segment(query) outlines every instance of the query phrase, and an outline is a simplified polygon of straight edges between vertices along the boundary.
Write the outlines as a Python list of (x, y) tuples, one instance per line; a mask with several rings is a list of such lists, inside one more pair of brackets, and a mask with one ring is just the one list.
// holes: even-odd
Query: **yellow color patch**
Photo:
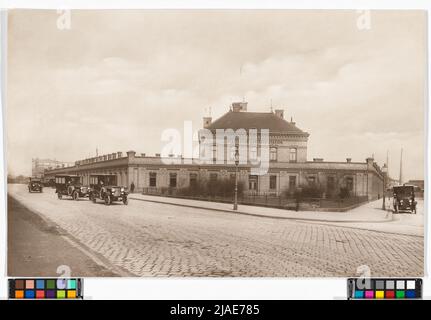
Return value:
[(76, 291), (74, 290), (69, 290), (67, 293), (67, 298), (76, 298)]
[(383, 299), (384, 297), (384, 291), (376, 291), (375, 294), (376, 299)]

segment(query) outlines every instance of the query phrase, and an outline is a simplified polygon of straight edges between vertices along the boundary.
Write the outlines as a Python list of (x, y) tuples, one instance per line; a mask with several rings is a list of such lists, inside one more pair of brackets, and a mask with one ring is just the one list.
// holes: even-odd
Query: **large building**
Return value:
[[(286, 121), (283, 110), (276, 110), (272, 112), (247, 112), (247, 102), (233, 103), (228, 112), (214, 121), (209, 117), (203, 118), (203, 130), (214, 133), (219, 129), (245, 130), (247, 138), (250, 131), (266, 129), (270, 132), (267, 148), (269, 152), (269, 168), (264, 175), (253, 174), (253, 165), (249, 163), (240, 163), (238, 167), (239, 180), (244, 187), (244, 194), (267, 195), (277, 196), (288, 190), (314, 186), (322, 189), (325, 197), (340, 193), (341, 188), (348, 189), (351, 195), (366, 197), (370, 200), (379, 198), (383, 191), (383, 172), (371, 157), (362, 162), (354, 162), (349, 158), (341, 162), (326, 162), (320, 158), (315, 158), (309, 162), (307, 158), (307, 145), (309, 134), (299, 129), (293, 121)], [(232, 158), (232, 151), (224, 147), (225, 160), (211, 163), (178, 157), (171, 163), (159, 155), (151, 156), (130, 151), (125, 154), (118, 152), (77, 161), (73, 167), (59, 168), (45, 171), (45, 177), (52, 177), (56, 174), (65, 173), (83, 175), (83, 184), (88, 184), (90, 174), (99, 173), (108, 173), (117, 175), (117, 184), (130, 187), (132, 181), (135, 186), (135, 190), (140, 192), (151, 190), (153, 194), (159, 190), (185, 188), (198, 181), (206, 181), (222, 179), (230, 179), (234, 178), (236, 167), (228, 160)], [(261, 146), (259, 143), (257, 148), (251, 147), (247, 150), (249, 155), (259, 155)], [(214, 158), (218, 151), (218, 145), (213, 144), (213, 154)]]
[(42, 177), (44, 174), (45, 170), (49, 170), (57, 168), (62, 168), (66, 167), (73, 166), (73, 163), (64, 162), (56, 160), (51, 159), (47, 159), (33, 158), (32, 161), (32, 176), (35, 177)]

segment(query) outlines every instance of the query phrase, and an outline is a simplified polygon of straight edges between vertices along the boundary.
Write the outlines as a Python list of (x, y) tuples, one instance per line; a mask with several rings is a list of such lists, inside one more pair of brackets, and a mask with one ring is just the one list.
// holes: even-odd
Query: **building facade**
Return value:
[(64, 162), (56, 160), (51, 159), (47, 159), (33, 158), (32, 161), (32, 176), (41, 178), (44, 174), (45, 170), (49, 170), (57, 168), (62, 168), (71, 166), (75, 165), (72, 163)]
[[(285, 120), (283, 109), (265, 113), (247, 111), (247, 102), (232, 103), (231, 108), (225, 115), (214, 121), (209, 117), (203, 118), (203, 129), (214, 134), (219, 129), (245, 130), (246, 139), (250, 138), (248, 133), (254, 130), (268, 129), (269, 133), (268, 145), (269, 155), (268, 171), (263, 175), (253, 174), (251, 162), (238, 164), (238, 180), (244, 187), (244, 194), (279, 196), (286, 191), (307, 187), (316, 187), (321, 189), (325, 197), (338, 194), (342, 188), (347, 189), (351, 195), (366, 197), (370, 200), (379, 198), (383, 192), (383, 174), (380, 168), (371, 157), (362, 162), (354, 162), (349, 158), (342, 162), (326, 162), (320, 158), (316, 158), (311, 161), (307, 161), (307, 143), (310, 135), (298, 128), (294, 122)], [(130, 151), (124, 154), (119, 152), (77, 161), (74, 166), (48, 170), (44, 173), (46, 178), (53, 177), (57, 174), (80, 174), (84, 184), (88, 184), (90, 174), (107, 173), (117, 175), (117, 184), (129, 187), (133, 181), (136, 191), (140, 192), (151, 189), (155, 191), (168, 188), (175, 189), (185, 188), (198, 181), (206, 181), (224, 179), (231, 179), (235, 176), (236, 168), (232, 161), (233, 149), (222, 144), (223, 161), (203, 162), (199, 159), (185, 159), (181, 156), (164, 158), (159, 155), (151, 156)], [(261, 153), (261, 144), (255, 148), (248, 145), (247, 153), (251, 158)], [(216, 154), (221, 152), (215, 142), (212, 149), (214, 160)], [(204, 135), (200, 133), (200, 140)]]

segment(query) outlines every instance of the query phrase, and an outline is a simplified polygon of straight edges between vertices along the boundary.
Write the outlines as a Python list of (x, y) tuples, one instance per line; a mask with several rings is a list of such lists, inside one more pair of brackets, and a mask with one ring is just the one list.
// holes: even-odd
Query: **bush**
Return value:
[[(187, 187), (181, 188), (177, 190), (177, 195), (186, 196), (191, 196), (214, 197), (214, 196), (221, 197), (234, 197), (235, 182), (231, 180), (227, 179), (211, 181), (199, 181), (195, 184)], [(244, 187), (242, 182), (238, 182), (238, 196), (242, 195)]]
[(348, 188), (346, 187), (342, 187), (340, 188), (339, 197), (342, 199), (349, 198), (350, 196), (350, 192)]

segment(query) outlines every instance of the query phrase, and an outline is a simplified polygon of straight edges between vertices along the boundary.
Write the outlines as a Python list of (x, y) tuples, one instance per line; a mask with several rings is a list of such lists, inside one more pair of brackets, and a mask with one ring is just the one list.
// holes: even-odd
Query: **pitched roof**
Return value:
[(231, 129), (236, 130), (240, 128), (246, 129), (269, 129), (270, 132), (275, 132), (293, 134), (302, 134), (307, 135), (309, 134), (296, 127), (295, 123), (287, 121), (270, 112), (237, 112), (229, 111), (213, 122), (206, 128), (211, 130), (220, 129)]

